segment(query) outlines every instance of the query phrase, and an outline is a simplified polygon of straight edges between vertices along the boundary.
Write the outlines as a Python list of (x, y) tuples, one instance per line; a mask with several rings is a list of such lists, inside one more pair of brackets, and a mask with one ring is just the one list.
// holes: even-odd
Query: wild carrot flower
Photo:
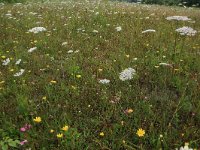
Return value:
[(8, 57), (5, 61), (4, 59), (2, 65), (6, 66), (7, 65), (10, 63), (10, 59)]
[(123, 27), (119, 26), (114, 29), (118, 30), (116, 31), (119, 32), (123, 29), (121, 28)]
[(29, 30), (28, 31), (28, 32), (37, 33), (41, 32), (46, 31), (46, 28), (42, 27), (35, 27)]
[(103, 84), (107, 84), (110, 83), (110, 80), (106, 79), (103, 79), (99, 80), (99, 83)]
[(25, 70), (23, 69), (19, 69), (21, 70), (13, 75), (13, 76), (17, 77), (22, 75), (23, 74)]
[(136, 134), (140, 137), (143, 137), (145, 134), (145, 130), (144, 130), (141, 128), (138, 129)]
[(36, 50), (37, 48), (38, 47), (34, 47), (32, 48), (31, 48), (27, 51), (30, 53)]
[(170, 16), (165, 19), (167, 20), (171, 20), (184, 21), (190, 21), (191, 19), (186, 16)]
[[(179, 150), (194, 150), (191, 148), (189, 148), (189, 143), (185, 143), (185, 146), (184, 147), (180, 147), (180, 149)], [(176, 150), (178, 150), (178, 149), (177, 147)]]
[(37, 118), (33, 119), (34, 122), (39, 123), (42, 121), (41, 117), (35, 117)]
[(123, 70), (120, 74), (119, 76), (120, 80), (124, 81), (126, 80), (130, 80), (134, 77), (132, 76), (136, 74), (136, 73), (135, 69), (131, 68), (126, 68), (128, 69)]
[(58, 139), (59, 138), (62, 138), (64, 136), (62, 135), (64, 134), (60, 133), (56, 135)]
[(178, 32), (182, 35), (192, 36), (196, 36), (194, 35), (198, 32), (197, 31), (190, 27), (184, 26), (184, 27), (176, 29), (176, 32)]

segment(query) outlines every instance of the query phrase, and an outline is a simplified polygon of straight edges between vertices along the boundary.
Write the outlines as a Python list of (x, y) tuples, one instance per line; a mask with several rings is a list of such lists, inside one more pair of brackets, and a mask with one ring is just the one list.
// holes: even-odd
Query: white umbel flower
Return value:
[(196, 36), (194, 35), (198, 32), (197, 31), (190, 27), (184, 26), (184, 27), (177, 29), (176, 28), (176, 32), (178, 32), (182, 35), (192, 36)]
[(123, 27), (119, 26), (114, 29), (118, 30), (116, 31), (119, 32), (123, 29), (121, 28)]
[(10, 59), (8, 57), (5, 61), (4, 59), (2, 65), (6, 66), (10, 63)]
[(166, 63), (159, 63), (160, 66), (168, 66), (172, 67), (172, 64)]
[[(180, 149), (179, 150), (194, 150), (191, 148), (189, 148), (189, 143), (185, 143), (185, 146), (184, 147), (180, 147)], [(178, 150), (178, 149), (177, 147), (176, 150)]]
[(99, 83), (104, 84), (106, 84), (110, 83), (110, 80), (106, 79), (101, 79), (100, 78)]
[(127, 80), (131, 80), (136, 73), (135, 69), (131, 68), (126, 68), (128, 69), (123, 70), (119, 75), (120, 80), (124, 81)]
[(31, 48), (27, 51), (30, 53), (36, 50), (37, 48), (38, 47), (34, 47), (32, 48)]
[(170, 16), (165, 19), (170, 20), (184, 21), (190, 21), (191, 19), (186, 16)]
[(155, 32), (157, 31), (153, 29), (147, 29), (149, 30), (142, 31), (142, 33)]
[(21, 59), (18, 59), (15, 64), (18, 65), (21, 63)]
[(21, 70), (13, 75), (13, 76), (17, 77), (22, 75), (23, 74), (25, 70), (23, 69), (19, 69)]
[(48, 30), (46, 28), (42, 27), (35, 27), (29, 30), (28, 31), (28, 32), (37, 33), (42, 32)]

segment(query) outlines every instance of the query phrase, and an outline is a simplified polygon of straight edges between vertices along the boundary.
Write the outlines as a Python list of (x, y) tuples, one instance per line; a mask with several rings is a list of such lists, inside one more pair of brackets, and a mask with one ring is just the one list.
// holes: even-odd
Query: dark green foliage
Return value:
[(9, 3), (21, 3), (27, 1), (25, 0), (0, 0), (0, 2)]

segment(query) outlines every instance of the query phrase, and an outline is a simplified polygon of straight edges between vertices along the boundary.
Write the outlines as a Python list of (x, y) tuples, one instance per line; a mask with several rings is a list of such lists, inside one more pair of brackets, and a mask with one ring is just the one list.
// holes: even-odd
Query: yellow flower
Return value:
[(132, 113), (133, 112), (133, 108), (132, 110), (131, 108), (127, 110), (127, 113)]
[(145, 130), (144, 130), (141, 128), (138, 129), (136, 134), (140, 137), (143, 137), (145, 134)]
[(34, 122), (39, 123), (42, 121), (41, 118), (42, 117), (35, 117), (37, 118), (33, 119)]
[(10, 72), (13, 72), (14, 70), (15, 69), (10, 69)]
[(60, 133), (56, 135), (58, 139), (59, 138), (62, 138), (64, 136), (62, 135), (64, 134)]
[(1, 56), (1, 58), (5, 59), (7, 57), (5, 56)]
[(46, 101), (47, 97), (45, 95), (44, 97), (43, 95), (42, 100)]
[(51, 80), (50, 83), (55, 84), (58, 82), (54, 80)]
[(62, 129), (63, 131), (67, 131), (69, 128), (69, 126), (65, 125)]
[(104, 132), (100, 132), (100, 134), (99, 135), (103, 137), (105, 135)]
[(100, 68), (99, 67), (98, 71), (101, 72), (104, 70)]
[(50, 133), (53, 133), (55, 131), (52, 129), (51, 128)]
[(81, 75), (76, 75), (77, 78), (81, 78)]

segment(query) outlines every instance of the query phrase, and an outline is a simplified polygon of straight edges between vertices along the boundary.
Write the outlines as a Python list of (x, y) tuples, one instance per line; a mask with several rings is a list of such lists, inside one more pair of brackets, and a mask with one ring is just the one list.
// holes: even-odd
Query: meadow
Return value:
[(0, 149), (5, 150), (9, 149), (30, 150), (115, 150), (145, 150), (200, 149), (200, 143), (200, 9), (137, 4), (121, 2), (78, 0), (72, 1), (31, 2), (11, 4), (0, 4), (0, 126)]

